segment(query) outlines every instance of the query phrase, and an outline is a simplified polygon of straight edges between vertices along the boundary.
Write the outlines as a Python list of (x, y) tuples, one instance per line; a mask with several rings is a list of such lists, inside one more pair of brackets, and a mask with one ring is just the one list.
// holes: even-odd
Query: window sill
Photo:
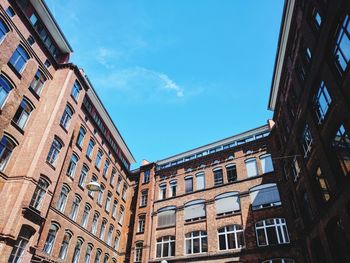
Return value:
[(157, 227), (156, 230), (160, 230), (174, 228), (175, 226), (176, 225), (173, 225), (169, 226), (165, 226)]
[(144, 182), (140, 185), (144, 185), (149, 184), (149, 180), (148, 182)]
[[(78, 98), (75, 98), (71, 93), (70, 96), (77, 105), (78, 103)], [(79, 95), (78, 96), (79, 98)]]
[(88, 161), (91, 162), (92, 160), (90, 156), (86, 155), (85, 155)]
[(60, 123), (61, 128), (65, 131), (64, 132), (68, 134), (68, 132), (66, 128)]
[(75, 144), (77, 148), (81, 151), (82, 151), (82, 149), (81, 145), (80, 145), (76, 142)]
[(15, 123), (12, 119), (11, 122), (12, 126), (14, 126), (18, 132), (19, 131), (23, 136), (24, 134), (24, 130), (17, 125), (17, 123)]
[(54, 170), (56, 170), (56, 167), (52, 164), (46, 160), (47, 161), (45, 161), (47, 165), (48, 165)]
[(259, 208), (253, 208), (252, 206), (252, 211), (260, 211), (272, 208), (277, 208), (282, 207), (282, 203), (280, 203), (278, 204), (272, 205)]
[(186, 220), (184, 224), (184, 225), (188, 225), (193, 224), (204, 222), (206, 221), (206, 218), (202, 218), (204, 219), (200, 219), (186, 222)]
[(144, 230), (143, 232), (137, 232), (136, 235), (140, 235), (144, 234)]
[(79, 184), (78, 183), (78, 187), (82, 190), (84, 191), (85, 189), (85, 187)]
[(28, 88), (29, 90), (37, 100), (40, 100), (40, 95), (37, 93), (36, 92), (33, 88), (30, 87)]
[[(139, 208), (143, 208), (147, 207), (147, 205), (140, 205)], [(123, 200), (124, 200), (124, 199), (123, 198)]]
[(232, 216), (241, 215), (241, 211), (236, 211), (234, 212), (229, 214), (217, 215), (216, 214), (216, 219), (218, 219), (227, 218)]
[[(19, 79), (23, 79), (22, 78), (21, 72), (18, 72), (16, 68), (9, 62), (7, 64), (9, 67), (15, 74)], [(26, 63), (23, 67), (22, 73), (24, 69), (26, 65)]]

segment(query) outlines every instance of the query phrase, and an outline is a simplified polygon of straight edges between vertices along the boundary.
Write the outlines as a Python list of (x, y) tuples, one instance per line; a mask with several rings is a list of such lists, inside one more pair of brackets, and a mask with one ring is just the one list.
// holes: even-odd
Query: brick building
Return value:
[(349, 181), (350, 169), (350, 142), (349, 138), (350, 124), (350, 68), (349, 64), (350, 52), (350, 2), (346, 0), (336, 0), (328, 1), (316, 0), (310, 1), (286, 0), (269, 102), (269, 108), (274, 111), (274, 120), (276, 124), (276, 135), (275, 142), (277, 146), (276, 156), (285, 156), (275, 163), (284, 169), (287, 194), (289, 198), (289, 205), (293, 210), (293, 224), (297, 232), (296, 237), (302, 246), (307, 262), (319, 263), (328, 262), (350, 262), (350, 185)]

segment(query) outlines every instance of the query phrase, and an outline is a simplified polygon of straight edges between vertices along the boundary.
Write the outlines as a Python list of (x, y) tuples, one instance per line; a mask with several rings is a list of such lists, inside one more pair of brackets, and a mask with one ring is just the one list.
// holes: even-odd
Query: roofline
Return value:
[[(40, 13), (37, 9), (38, 5), (43, 9), (44, 13), (47, 17), (45, 17), (49, 20), (44, 20), (48, 23), (43, 22), (48, 30), (61, 50), (67, 53), (72, 53), (73, 49), (72, 48), (56, 20), (45, 2), (45, 0), (30, 0), (31, 3), (37, 12)], [(52, 29), (56, 31), (57, 32), (53, 32), (50, 30), (50, 26), (54, 27)], [(43, 21), (43, 17), (39, 15)]]
[(273, 73), (271, 86), (269, 98), (268, 109), (273, 111), (275, 108), (278, 93), (281, 77), (284, 61), (287, 45), (288, 38), (290, 30), (292, 18), (294, 12), (295, 0), (285, 0), (283, 14), (280, 29), (278, 44), (277, 48), (274, 68)]
[(189, 155), (190, 155), (203, 151), (208, 150), (235, 140), (240, 140), (253, 135), (258, 134), (265, 131), (269, 131), (270, 129), (269, 125), (267, 123), (266, 125), (260, 126), (256, 128), (225, 138), (218, 141), (213, 142), (193, 149), (168, 157), (157, 161), (155, 162), (157, 165), (161, 165), (165, 163), (171, 162), (180, 158), (183, 158)]

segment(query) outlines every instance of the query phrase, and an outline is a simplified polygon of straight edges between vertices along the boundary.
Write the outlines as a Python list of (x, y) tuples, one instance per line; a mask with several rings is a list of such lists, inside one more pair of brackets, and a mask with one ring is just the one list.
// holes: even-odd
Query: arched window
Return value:
[(103, 219), (100, 230), (100, 233), (99, 238), (102, 240), (104, 240), (104, 235), (107, 222), (107, 220), (105, 219)]
[(142, 242), (138, 242), (137, 244), (136, 242), (135, 249), (135, 253), (134, 262), (141, 262), (142, 260), (142, 256), (143, 244)]
[(75, 81), (73, 86), (72, 88), (71, 95), (74, 99), (76, 101), (78, 100), (80, 91), (82, 89), (79, 83), (77, 82), (79, 81)]
[(208, 248), (207, 233), (206, 231), (195, 231), (193, 232), (187, 233), (185, 236), (185, 254), (192, 254), (208, 252)]
[(202, 173), (197, 173), (196, 176), (196, 190), (200, 190), (205, 189), (205, 176), (204, 172), (200, 172)]
[(240, 225), (231, 225), (218, 229), (219, 250), (238, 249), (244, 247), (244, 231), (242, 226)]
[(257, 165), (256, 160), (255, 158), (252, 158), (245, 160), (245, 162), (247, 173), (247, 177), (253, 177), (258, 175)]
[(175, 236), (165, 236), (157, 239), (156, 248), (156, 257), (159, 258), (164, 257), (175, 256)]
[(137, 232), (139, 233), (143, 233), (145, 228), (145, 222), (146, 218), (144, 213), (143, 215), (139, 215), (138, 219), (138, 223)]
[(112, 212), (112, 217), (115, 219), (117, 215), (117, 209), (118, 201), (115, 199), (113, 203)]
[(63, 185), (57, 204), (57, 208), (59, 211), (63, 213), (65, 209), (66, 204), (68, 195), (70, 190), (66, 185)]
[(94, 146), (95, 146), (95, 143), (93, 139), (90, 139), (89, 142), (86, 153), (86, 156), (91, 159), (92, 154)]
[(73, 201), (71, 209), (69, 216), (71, 219), (75, 221), (77, 216), (78, 211), (81, 200), (81, 197), (77, 195), (76, 195)]
[(223, 172), (222, 168), (215, 168), (214, 170), (213, 168), (214, 180), (214, 184), (215, 186), (223, 184)]
[(112, 193), (108, 191), (105, 205), (105, 209), (109, 214), (111, 201), (112, 195)]
[(71, 158), (67, 171), (67, 175), (72, 178), (73, 178), (76, 170), (77, 163), (79, 158), (78, 157), (74, 152), (71, 157)]
[(95, 257), (94, 263), (100, 263), (100, 257), (102, 252), (101, 249), (97, 249)]
[(32, 198), (31, 201), (30, 206), (31, 206), (39, 211), (45, 194), (49, 185), (49, 183), (46, 179), (40, 178), (37, 185)]
[(86, 131), (84, 127), (80, 127), (76, 143), (79, 147), (82, 147), (83, 141), (86, 134)]
[(121, 187), (122, 177), (119, 173), (118, 178), (116, 190), (117, 193), (120, 193)]
[(110, 161), (108, 160), (106, 160), (104, 166), (102, 173), (102, 175), (105, 179), (106, 177), (110, 163)]
[(98, 212), (94, 212), (96, 213), (94, 214), (92, 223), (91, 230), (92, 234), (96, 234), (98, 222), (99, 217), (99, 213)]
[(120, 206), (120, 210), (119, 215), (118, 223), (122, 225), (123, 224), (124, 212), (124, 207), (122, 206)]
[(81, 247), (83, 243), (83, 240), (80, 238), (78, 238), (74, 251), (72, 261), (72, 263), (78, 263), (79, 261), (80, 254), (81, 250)]
[(33, 110), (33, 104), (28, 100), (24, 98), (21, 102), (13, 118), (13, 120), (17, 125), (17, 126), (23, 130), (28, 120), (30, 115)]
[(1, 140), (0, 143), (0, 171), (3, 171), (5, 168), (12, 153), (12, 152), (16, 145), (12, 139), (4, 135)]
[(118, 250), (118, 249), (120, 238), (120, 232), (118, 231), (115, 237), (114, 242), (114, 248), (117, 252)]
[(13, 88), (13, 87), (10, 83), (4, 76), (0, 75), (0, 108), (2, 108), (8, 96), (8, 95)]
[(105, 189), (105, 186), (101, 183), (100, 189), (98, 193), (97, 199), (97, 203), (100, 205), (102, 205), (103, 197), (103, 193)]
[(275, 171), (274, 170), (271, 156), (270, 154), (266, 154), (264, 155), (263, 155), (259, 157), (260, 159), (261, 166), (262, 168), (262, 172), (263, 174), (271, 172)]
[(195, 200), (185, 204), (184, 213), (186, 222), (194, 221), (204, 219), (206, 216), (205, 208), (205, 204), (204, 200)]
[(29, 88), (34, 91), (37, 95), (40, 95), (44, 86), (45, 83), (47, 79), (46, 78), (43, 73), (39, 70), (38, 69), (31, 83)]
[(67, 231), (66, 231), (64, 236), (63, 239), (59, 253), (59, 258), (63, 260), (66, 258), (67, 253), (69, 245), (72, 235), (72, 233)]
[(264, 246), (280, 244), (289, 243), (289, 237), (285, 219), (283, 218), (272, 218), (270, 219), (262, 220), (256, 223), (255, 228), (256, 226), (256, 233), (258, 246)]
[(85, 228), (86, 228), (89, 216), (90, 211), (91, 209), (91, 205), (87, 203), (85, 206), (82, 218), (82, 223), (81, 225)]
[(14, 69), (19, 73), (23, 73), (22, 72), (26, 64), (29, 59), (29, 56), (26, 50), (20, 45), (19, 45), (12, 55), (9, 62)]
[(279, 193), (277, 185), (274, 183), (270, 183), (272, 184), (265, 184), (256, 186), (250, 189), (250, 192), (249, 190), (252, 205), (252, 209), (255, 210), (266, 207), (281, 205), (281, 202)]
[(48, 254), (51, 254), (54, 244), (57, 232), (59, 228), (58, 224), (52, 223), (49, 230), (46, 241), (44, 246), (43, 251)]
[(116, 171), (113, 167), (110, 178), (110, 185), (113, 186), (116, 173)]
[(145, 190), (141, 192), (141, 194), (140, 207), (142, 207), (147, 206), (148, 196), (148, 190)]
[(157, 227), (161, 227), (174, 226), (176, 222), (176, 207), (174, 206), (170, 206), (159, 209), (157, 212)]
[(234, 164), (229, 164), (225, 166), (227, 167), (226, 168), (227, 178), (228, 182), (235, 182), (237, 179), (237, 174), (236, 165)]
[(78, 186), (84, 187), (85, 185), (85, 183), (87, 176), (89, 168), (88, 167), (86, 164), (84, 164), (81, 170), (81, 172), (78, 184), (80, 185)]
[(100, 168), (102, 158), (103, 154), (104, 153), (100, 150), (98, 150), (98, 151), (95, 162), (95, 166), (98, 168)]
[(166, 198), (166, 190), (167, 186), (166, 183), (163, 183), (159, 185), (159, 200), (167, 199)]
[(240, 205), (239, 192), (228, 192), (219, 195), (215, 198), (215, 202), (216, 210), (217, 215), (223, 215), (232, 214), (236, 212), (240, 211)]
[(127, 193), (128, 187), (126, 183), (124, 183), (122, 194), (122, 199), (125, 200), (126, 199), (126, 195)]
[(193, 192), (193, 180), (192, 176), (187, 176), (184, 178), (185, 182), (185, 193), (189, 193)]
[(175, 197), (177, 193), (177, 182), (176, 180), (172, 180), (171, 182), (170, 180), (170, 195), (171, 197)]
[(26, 249), (27, 243), (28, 245), (29, 240), (34, 233), (35, 230), (30, 227), (27, 225), (23, 225), (21, 229), (15, 244), (13, 248), (9, 258), (8, 263), (19, 263), (23, 261), (23, 256)]
[(66, 105), (65, 109), (61, 118), (60, 124), (66, 129), (68, 129), (69, 124), (73, 114), (73, 109), (68, 105)]
[(107, 244), (110, 245), (111, 245), (112, 240), (112, 236), (114, 228), (112, 224), (110, 224), (107, 236)]
[(62, 143), (58, 138), (54, 138), (54, 140), (53, 141), (47, 157), (47, 163), (48, 161), (51, 165), (55, 166), (57, 159), (61, 149), (62, 149)]
[(92, 244), (89, 244), (87, 247), (84, 259), (84, 263), (90, 263), (91, 255), (93, 247)]
[(9, 31), (9, 28), (8, 27), (2, 19), (0, 19), (0, 40), (1, 42)]
[(108, 263), (109, 257), (108, 253), (107, 255), (106, 253), (104, 257), (103, 263)]

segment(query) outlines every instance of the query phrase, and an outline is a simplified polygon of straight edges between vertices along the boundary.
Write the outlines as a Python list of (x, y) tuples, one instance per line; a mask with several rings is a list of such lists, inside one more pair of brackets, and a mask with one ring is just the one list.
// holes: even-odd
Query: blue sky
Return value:
[(116, 0), (103, 1), (88, 0), (45, 0), (75, 51), (71, 61), (84, 69), (135, 157), (139, 163), (144, 159), (155, 161), (244, 131), (264, 124), (272, 115), (267, 106), (283, 6), (283, 1), (251, 0)]

